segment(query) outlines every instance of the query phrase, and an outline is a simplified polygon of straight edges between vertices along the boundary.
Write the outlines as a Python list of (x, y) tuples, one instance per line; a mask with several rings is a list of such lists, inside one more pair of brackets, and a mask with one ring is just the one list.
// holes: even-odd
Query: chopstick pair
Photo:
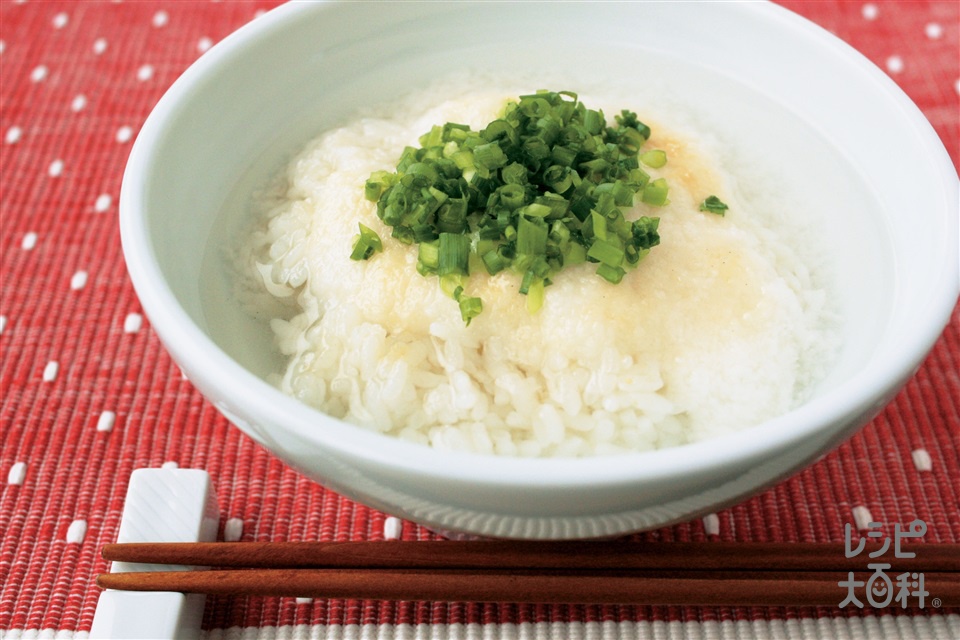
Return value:
[(386, 542), (168, 543), (133, 543), (105, 545), (102, 557), (114, 561), (219, 567), (201, 571), (160, 571), (101, 574), (97, 581), (102, 588), (147, 591), (173, 591), (216, 594), (388, 600), (676, 605), (780, 606), (838, 605), (848, 597), (849, 571), (860, 584), (849, 592), (860, 602), (867, 602), (866, 586), (875, 571), (867, 563), (886, 562), (885, 573), (896, 586), (898, 574), (908, 574), (915, 583), (922, 574), (923, 588), (945, 606), (960, 604), (960, 545), (915, 544), (908, 547), (914, 558), (893, 557), (892, 552), (871, 560), (869, 547), (856, 556), (847, 559), (843, 545), (790, 543), (674, 543), (494, 541), (390, 541)]

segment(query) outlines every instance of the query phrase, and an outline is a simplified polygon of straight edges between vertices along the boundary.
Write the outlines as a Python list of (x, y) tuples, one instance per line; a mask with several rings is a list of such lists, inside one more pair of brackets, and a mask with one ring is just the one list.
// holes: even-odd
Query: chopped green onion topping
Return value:
[(723, 216), (724, 216), (729, 207), (724, 203), (715, 195), (709, 195), (700, 205), (699, 210), (703, 212), (708, 212)]
[(639, 159), (643, 164), (652, 168), (661, 168), (666, 164), (667, 160), (666, 153), (662, 150), (650, 150), (640, 155)]
[(663, 178), (659, 178), (647, 184), (643, 190), (642, 195), (642, 202), (656, 206), (662, 206), (668, 203), (667, 197), (668, 191), (668, 186), (666, 182)]
[(359, 223), (360, 233), (355, 238), (351, 255), (351, 259), (356, 260), (368, 260), (376, 251), (383, 251), (382, 242), (378, 234), (374, 231), (361, 223)]
[[(377, 203), (377, 214), (399, 242), (419, 244), (417, 268), (423, 276), (438, 275), (442, 290), (457, 301), (466, 324), (482, 312), (482, 301), (463, 292), (472, 270), (485, 269), (491, 276), (507, 269), (522, 276), (519, 292), (525, 295), (528, 310), (533, 314), (543, 307), (546, 286), (566, 266), (589, 262), (597, 264), (597, 275), (614, 285), (659, 242), (658, 218), (644, 216), (628, 222), (620, 208), (631, 208), (637, 199), (653, 207), (666, 205), (668, 186), (663, 178), (652, 179), (640, 166), (658, 169), (668, 161), (663, 150), (640, 151), (652, 133), (633, 111), (624, 110), (609, 124), (602, 111), (585, 108), (575, 93), (540, 91), (507, 103), (501, 116), (478, 132), (456, 122), (437, 125), (419, 138), (420, 148), (405, 147), (394, 172), (374, 171), (364, 185), (365, 198)], [(361, 234), (354, 246), (353, 259), (365, 259), (382, 248), (379, 237), (361, 224)]]

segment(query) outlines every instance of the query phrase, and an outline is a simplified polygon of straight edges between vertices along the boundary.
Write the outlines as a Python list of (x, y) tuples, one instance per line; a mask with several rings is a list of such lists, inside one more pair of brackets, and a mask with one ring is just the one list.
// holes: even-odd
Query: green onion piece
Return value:
[(583, 121), (585, 129), (592, 135), (598, 134), (605, 125), (605, 121), (602, 113), (591, 109), (586, 109), (584, 113)]
[(623, 129), (619, 139), (619, 149), (624, 153), (631, 155), (635, 155), (646, 141), (646, 138), (639, 131), (632, 129)]
[(518, 138), (518, 134), (512, 123), (504, 119), (499, 119), (493, 121), (484, 128), (480, 133), (483, 139), (490, 142), (502, 139), (514, 144)]
[(598, 267), (596, 273), (598, 275), (612, 284), (619, 284), (621, 281), (625, 272), (620, 266), (612, 266), (602, 262)]
[(660, 240), (658, 229), (660, 218), (654, 217), (642, 216), (632, 223), (632, 234), (634, 241), (634, 245), (639, 249), (648, 249), (659, 244)]
[(395, 175), (382, 170), (373, 172), (370, 177), (365, 183), (365, 189), (364, 194), (366, 199), (375, 202), (379, 199), (385, 190), (395, 182)]
[(470, 239), (466, 235), (454, 233), (440, 233), (439, 238), (437, 274), (441, 276), (454, 275), (468, 275), (468, 271), (470, 248)]
[(600, 213), (594, 210), (590, 214), (584, 234), (600, 240), (606, 240), (608, 236), (607, 231), (607, 219)]
[(526, 303), (527, 310), (530, 314), (534, 314), (542, 308), (544, 302), (545, 284), (543, 279), (539, 278), (534, 278), (529, 284), (526, 293), (527, 298)]
[(383, 251), (382, 241), (377, 233), (362, 223), (358, 223), (360, 232), (355, 238), (350, 258), (354, 260), (368, 260), (375, 252)]
[(507, 164), (508, 159), (498, 143), (492, 142), (490, 143), (477, 146), (473, 151), (475, 164), (489, 170), (497, 169)]
[(450, 274), (439, 277), (439, 282), (441, 290), (448, 296), (454, 300), (458, 299), (460, 293), (463, 289), (462, 284), (462, 276), (455, 274)]
[(491, 250), (482, 254), (482, 260), (486, 269), (490, 275), (494, 275), (505, 269), (510, 265), (510, 261), (506, 259), (496, 250)]
[(543, 180), (544, 184), (556, 193), (561, 194), (568, 190), (573, 184), (572, 172), (569, 166), (552, 165), (543, 173)]
[(460, 295), (457, 300), (463, 321), (468, 326), (473, 318), (477, 317), (482, 311), (483, 307), (481, 298)]
[(535, 202), (523, 208), (521, 217), (528, 216), (534, 218), (545, 218), (551, 215), (553, 211), (550, 206), (543, 204), (539, 202)]
[(436, 229), (438, 233), (463, 233), (468, 229), (466, 201), (459, 199), (450, 199), (447, 204), (438, 209), (436, 219)]
[(420, 242), (418, 252), (418, 270), (423, 276), (427, 273), (436, 273), (439, 266), (439, 239), (431, 242)]
[(514, 162), (501, 169), (501, 180), (507, 185), (524, 185), (528, 183), (528, 172), (526, 167), (519, 163)]
[(665, 179), (659, 178), (649, 183), (643, 190), (641, 199), (645, 203), (657, 206), (662, 206), (668, 203), (667, 195), (668, 193), (668, 186)]
[(724, 216), (729, 207), (724, 203), (715, 195), (710, 195), (700, 205), (699, 210), (701, 211), (713, 213), (722, 216)]
[(545, 254), (548, 234), (547, 224), (540, 218), (529, 218), (525, 216), (520, 216), (517, 232), (517, 252), (522, 255), (535, 256)]
[(512, 211), (524, 205), (526, 200), (526, 189), (522, 186), (518, 184), (508, 184), (501, 187), (498, 191), (500, 202), (505, 206)]
[(583, 245), (575, 243), (571, 243), (566, 246), (562, 254), (564, 265), (570, 265), (583, 264), (586, 260), (586, 249)]
[(609, 242), (604, 240), (596, 240), (590, 247), (587, 252), (587, 257), (610, 266), (619, 266), (622, 262), (624, 258), (624, 251), (620, 248)]
[(667, 160), (666, 153), (662, 150), (657, 149), (648, 151), (640, 155), (639, 159), (643, 164), (652, 168), (661, 168), (666, 164)]

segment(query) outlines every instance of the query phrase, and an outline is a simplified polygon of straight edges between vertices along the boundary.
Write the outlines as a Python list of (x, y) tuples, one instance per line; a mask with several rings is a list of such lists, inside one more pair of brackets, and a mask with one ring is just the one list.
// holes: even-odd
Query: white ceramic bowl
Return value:
[[(750, 3), (450, 3), (304, 3), (283, 6), (252, 22), (210, 50), (174, 84), (145, 123), (129, 158), (120, 201), (122, 241), (133, 283), (158, 335), (188, 377), (234, 424), (286, 462), (333, 490), (378, 509), (442, 530), (516, 538), (575, 538), (607, 536), (662, 526), (735, 503), (802, 468), (860, 428), (887, 403), (914, 372), (945, 326), (958, 295), (958, 179), (942, 144), (916, 107), (880, 70), (829, 33), (775, 5)], [(842, 303), (842, 346), (835, 366), (809, 402), (786, 415), (735, 434), (667, 450), (588, 459), (514, 459), (440, 452), (369, 432), (320, 414), (268, 385), (261, 377), (275, 362), (271, 335), (245, 317), (208, 271), (210, 247), (222, 243), (244, 200), (304, 143), (364, 105), (385, 100), (467, 63), (491, 69), (570, 70), (574, 73), (613, 61), (623, 82), (656, 82), (656, 94), (693, 105), (702, 123), (740, 144), (745, 165), (803, 183), (796, 192), (832, 212), (824, 244), (835, 263), (837, 297)]]

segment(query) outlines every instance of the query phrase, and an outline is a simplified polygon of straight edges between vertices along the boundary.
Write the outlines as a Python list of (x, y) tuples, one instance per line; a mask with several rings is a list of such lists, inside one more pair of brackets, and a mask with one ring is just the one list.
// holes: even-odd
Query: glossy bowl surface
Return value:
[[(877, 67), (827, 32), (775, 5), (751, 3), (296, 3), (280, 7), (239, 30), (204, 54), (163, 96), (137, 138), (124, 177), (120, 205), (122, 242), (133, 284), (160, 339), (196, 387), (240, 429), (304, 474), (352, 499), (439, 530), (512, 538), (579, 538), (609, 536), (666, 525), (732, 504), (775, 483), (827, 452), (873, 417), (911, 376), (944, 328), (958, 296), (958, 180), (941, 142), (917, 108)], [(468, 63), (495, 73), (520, 66), (548, 77), (559, 68), (578, 73), (615, 59), (623, 82), (654, 82), (653, 95), (692, 104), (702, 124), (732, 136), (743, 146), (743, 165), (768, 169), (799, 194), (834, 211), (824, 241), (842, 311), (842, 346), (835, 366), (809, 402), (786, 415), (738, 433), (672, 449), (600, 458), (529, 460), (440, 452), (372, 433), (325, 416), (280, 393), (262, 378), (276, 363), (271, 336), (230, 302), (226, 287), (209, 274), (211, 249), (225, 242), (245, 200), (308, 140), (355, 112), (357, 106), (385, 100)]]

